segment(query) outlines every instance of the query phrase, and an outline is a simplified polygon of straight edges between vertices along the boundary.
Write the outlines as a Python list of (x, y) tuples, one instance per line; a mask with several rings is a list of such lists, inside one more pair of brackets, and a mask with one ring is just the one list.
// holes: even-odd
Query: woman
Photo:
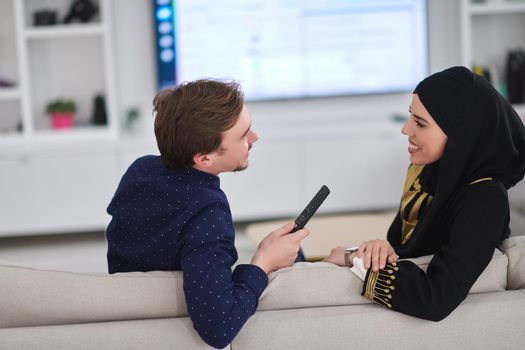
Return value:
[[(364, 283), (362, 295), (391, 309), (421, 318), (438, 321), (446, 317), (464, 300), (473, 284), (491, 260), (496, 246), (510, 234), (507, 190), (523, 178), (525, 171), (525, 130), (523, 124), (508, 102), (483, 78), (474, 74), (464, 67), (453, 67), (430, 76), (418, 84), (413, 95), (409, 118), (401, 132), (408, 137), (411, 164), (406, 177), (403, 195), (398, 213), (387, 233), (387, 240), (375, 240), (364, 242), (356, 251), (350, 250), (341, 247), (335, 248), (325, 260), (342, 266), (355, 264), (354, 269), (360, 267)], [(426, 273), (409, 260), (397, 262), (398, 258), (410, 258), (434, 254)]]

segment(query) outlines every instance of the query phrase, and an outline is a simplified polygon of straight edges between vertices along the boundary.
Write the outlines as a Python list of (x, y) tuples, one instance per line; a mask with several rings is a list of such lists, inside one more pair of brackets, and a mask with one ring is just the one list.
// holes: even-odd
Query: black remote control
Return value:
[(303, 228), (315, 213), (320, 206), (324, 201), (329, 194), (331, 192), (325, 184), (321, 188), (301, 213), (295, 220), (295, 224), (294, 229), (290, 232), (295, 232)]

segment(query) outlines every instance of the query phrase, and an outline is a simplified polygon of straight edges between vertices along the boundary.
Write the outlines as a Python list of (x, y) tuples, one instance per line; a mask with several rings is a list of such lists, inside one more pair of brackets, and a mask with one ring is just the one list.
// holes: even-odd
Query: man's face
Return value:
[(222, 133), (222, 143), (218, 150), (213, 152), (208, 155), (213, 161), (212, 169), (209, 169), (216, 175), (223, 172), (232, 171), (238, 171), (246, 169), (249, 164), (249, 151), (254, 143), (258, 140), (258, 136), (251, 128), (251, 116), (245, 104), (235, 124), (229, 129)]

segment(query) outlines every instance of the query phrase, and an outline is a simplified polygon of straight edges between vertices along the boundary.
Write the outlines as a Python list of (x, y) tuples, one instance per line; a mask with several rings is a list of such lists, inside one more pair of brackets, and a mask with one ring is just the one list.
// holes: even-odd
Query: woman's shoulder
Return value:
[(494, 207), (508, 207), (508, 196), (506, 188), (501, 182), (496, 179), (483, 179), (471, 182), (462, 187), (457, 193), (456, 202), (473, 206)]

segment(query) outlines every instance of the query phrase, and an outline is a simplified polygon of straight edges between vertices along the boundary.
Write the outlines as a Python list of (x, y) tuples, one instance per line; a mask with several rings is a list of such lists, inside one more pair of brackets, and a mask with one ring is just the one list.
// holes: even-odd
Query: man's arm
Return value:
[(238, 265), (232, 274), (231, 267), (238, 257), (234, 245), (234, 234), (229, 207), (225, 203), (215, 202), (200, 210), (185, 226), (182, 237), (181, 264), (184, 274), (184, 290), (189, 314), (193, 322), (194, 327), (205, 342), (214, 347), (222, 348), (231, 342), (249, 317), (254, 313), (257, 307), (259, 298), (268, 283), (267, 275), (261, 268), (250, 264)]

